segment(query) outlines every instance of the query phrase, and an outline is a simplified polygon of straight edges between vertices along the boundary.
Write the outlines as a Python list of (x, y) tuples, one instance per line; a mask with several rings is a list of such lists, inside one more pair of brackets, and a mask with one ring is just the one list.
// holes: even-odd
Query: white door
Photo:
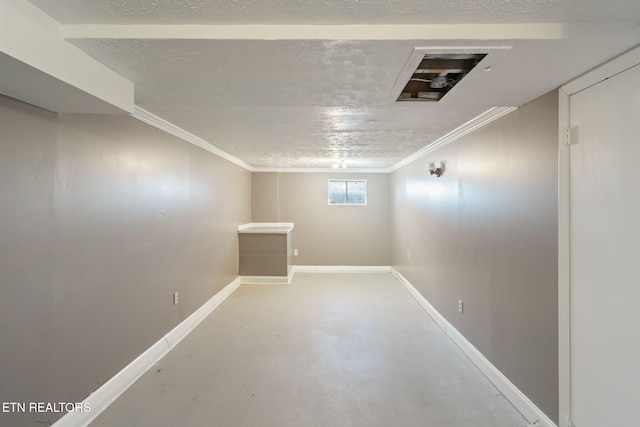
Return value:
[(577, 130), (570, 149), (570, 345), (570, 394), (571, 418), (575, 427), (640, 426), (640, 283), (640, 64), (570, 96), (570, 125)]

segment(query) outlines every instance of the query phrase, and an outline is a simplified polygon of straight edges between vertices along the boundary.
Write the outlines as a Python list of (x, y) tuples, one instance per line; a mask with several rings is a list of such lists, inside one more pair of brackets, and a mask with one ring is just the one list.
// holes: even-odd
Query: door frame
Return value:
[(571, 421), (571, 319), (571, 256), (570, 233), (571, 229), (570, 190), (570, 145), (577, 143), (576, 139), (577, 135), (572, 135), (571, 124), (570, 97), (575, 94), (629, 69), (640, 63), (640, 45), (615, 58), (601, 66), (566, 84), (559, 89), (558, 154), (558, 171), (559, 175), (558, 190), (558, 302), (559, 398), (559, 427), (575, 427)]

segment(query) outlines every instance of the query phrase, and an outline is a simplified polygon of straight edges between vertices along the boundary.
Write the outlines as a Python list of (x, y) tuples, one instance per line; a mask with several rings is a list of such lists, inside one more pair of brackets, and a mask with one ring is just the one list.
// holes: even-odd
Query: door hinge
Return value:
[(564, 145), (568, 146), (575, 145), (578, 143), (578, 128), (576, 127), (573, 127), (569, 128), (564, 128)]

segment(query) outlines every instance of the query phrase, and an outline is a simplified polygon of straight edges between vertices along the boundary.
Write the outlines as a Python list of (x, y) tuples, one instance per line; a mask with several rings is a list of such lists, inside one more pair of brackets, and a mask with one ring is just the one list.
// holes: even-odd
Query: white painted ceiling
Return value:
[[(67, 40), (134, 83), (136, 105), (223, 150), (254, 168), (329, 168), (338, 161), (353, 169), (389, 168), (492, 107), (522, 105), (640, 43), (640, 3), (636, 0), (448, 0), (370, 0), (237, 1), (229, 0), (29, 0), (62, 24), (62, 33)], [(414, 47), (437, 53), (467, 51), (488, 52), (488, 57), (438, 103), (395, 103), (399, 87), (415, 62)]]
[(640, 8), (635, 0), (447, 0), (372, 0), (368, 1), (356, 0), (242, 0), (32, 0), (33, 3), (64, 24), (104, 23), (117, 24), (344, 24), (364, 23), (371, 24), (502, 23), (593, 22), (628, 22), (634, 13), (637, 19)]

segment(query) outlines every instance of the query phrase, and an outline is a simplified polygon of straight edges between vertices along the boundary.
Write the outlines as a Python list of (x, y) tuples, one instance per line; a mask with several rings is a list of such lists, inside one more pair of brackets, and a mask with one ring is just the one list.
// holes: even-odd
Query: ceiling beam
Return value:
[(0, 92), (10, 96), (53, 111), (62, 112), (122, 113), (133, 111), (134, 103), (134, 84), (85, 53), (60, 36), (61, 25), (32, 4), (25, 0), (14, 0), (8, 2), (0, 1)]
[(547, 23), (549, 24), (473, 24), (451, 25), (447, 24), (425, 25), (124, 25), (102, 24), (70, 24), (62, 26), (62, 36), (67, 39), (195, 39), (228, 40), (413, 40), (506, 40), (527, 39), (544, 40), (563, 39), (580, 26), (589, 25)]

